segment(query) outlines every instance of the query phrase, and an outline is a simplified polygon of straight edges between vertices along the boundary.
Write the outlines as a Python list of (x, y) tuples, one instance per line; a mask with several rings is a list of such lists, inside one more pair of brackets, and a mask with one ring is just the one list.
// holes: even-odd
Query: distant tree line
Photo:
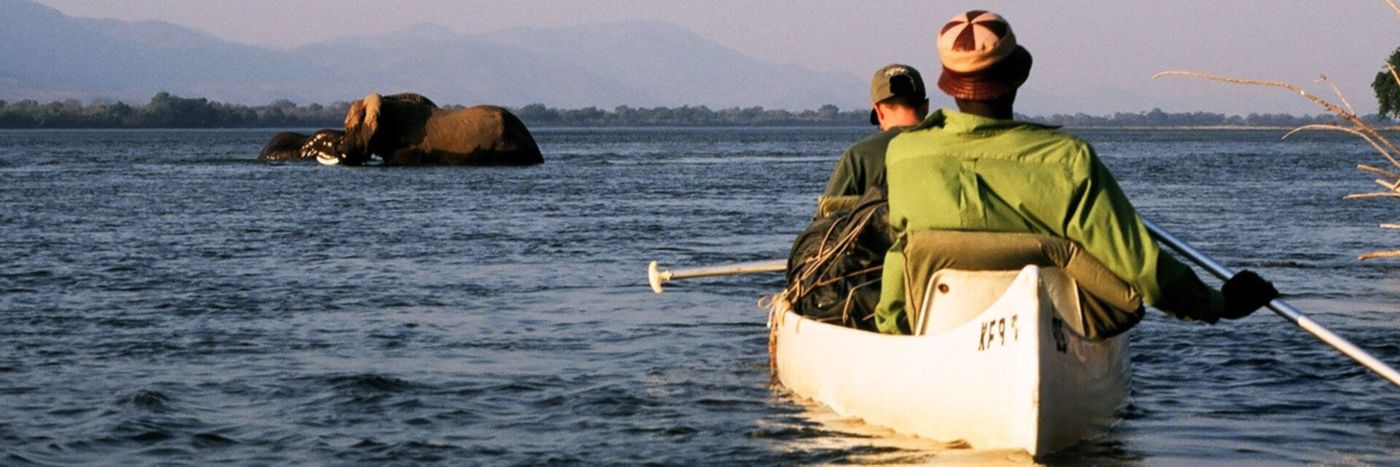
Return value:
[(869, 109), (841, 111), (838, 107), (828, 104), (814, 110), (791, 111), (780, 109), (766, 109), (762, 107), (734, 107), (716, 110), (703, 106), (636, 108), (628, 106), (619, 106), (610, 111), (592, 107), (577, 109), (559, 109), (547, 107), (542, 104), (532, 104), (511, 110), (529, 126), (847, 126), (868, 124)]
[(327, 106), (312, 104), (303, 107), (287, 100), (279, 100), (264, 106), (247, 106), (210, 101), (204, 98), (183, 98), (161, 91), (143, 106), (133, 106), (120, 101), (95, 100), (86, 105), (75, 99), (41, 104), (33, 100), (13, 102), (0, 101), (0, 128), (247, 128), (320, 127), (341, 126), (349, 103), (338, 103)]
[[(86, 105), (75, 99), (42, 104), (33, 100), (13, 102), (0, 101), (0, 128), (254, 128), (337, 127), (342, 125), (350, 103), (338, 102), (330, 105), (312, 104), (303, 107), (287, 100), (280, 100), (264, 106), (248, 106), (210, 101), (204, 98), (183, 98), (161, 91), (143, 106), (134, 106), (118, 101), (96, 100)], [(556, 109), (537, 104), (510, 109), (529, 126), (791, 126), (821, 125), (840, 126), (865, 124), (868, 117), (868, 110), (842, 111), (832, 104), (814, 110), (793, 111), (755, 107), (712, 110), (704, 106), (637, 108), (622, 106), (607, 110), (591, 107), (576, 109)]]
[[(15, 129), (55, 128), (312, 128), (341, 127), (349, 102), (300, 106), (288, 100), (279, 100), (267, 105), (255, 106), (222, 103), (200, 98), (183, 98), (161, 91), (143, 105), (133, 106), (120, 101), (94, 100), (86, 105), (75, 99), (42, 104), (33, 100), (13, 102), (0, 101), (0, 128)], [(827, 104), (815, 110), (792, 111), (759, 107), (712, 109), (704, 106), (659, 107), (647, 108), (620, 106), (608, 111), (595, 107), (563, 109), (532, 104), (511, 110), (530, 127), (581, 126), (586, 127), (657, 126), (863, 126), (868, 124), (868, 109), (844, 110)], [(1101, 116), (1082, 114), (1055, 114), (1048, 116), (1017, 116), (1026, 120), (1070, 127), (1186, 127), (1243, 126), (1292, 127), (1311, 123), (1334, 122), (1337, 118), (1331, 115), (1250, 114), (1243, 116), (1202, 112), (1174, 113), (1154, 109), (1148, 112), (1123, 113)], [(1374, 122), (1378, 117), (1373, 115), (1365, 118)]]
[[(1054, 114), (1047, 116), (1017, 116), (1026, 120), (1068, 127), (1088, 128), (1099, 127), (1119, 128), (1132, 127), (1286, 127), (1290, 128), (1308, 124), (1327, 123), (1336, 123), (1340, 121), (1338, 117), (1329, 113), (1313, 115), (1269, 114), (1251, 113), (1245, 116), (1203, 112), (1170, 113), (1155, 108), (1149, 112), (1127, 113), (1116, 113), (1105, 116), (1088, 115), (1083, 113), (1069, 114)], [(1376, 122), (1380, 120), (1380, 115), (1372, 114), (1361, 117), (1363, 121)]]

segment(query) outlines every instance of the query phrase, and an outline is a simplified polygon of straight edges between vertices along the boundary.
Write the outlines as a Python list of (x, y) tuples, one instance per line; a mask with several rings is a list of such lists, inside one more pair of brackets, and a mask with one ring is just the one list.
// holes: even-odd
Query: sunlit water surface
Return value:
[[(1032, 462), (1026, 456), (904, 437), (837, 416), (770, 383), (764, 313), (754, 300), (782, 286), (776, 274), (678, 282), (661, 296), (646, 289), (644, 270), (650, 259), (678, 268), (785, 257), (791, 238), (804, 226), (837, 153), (869, 129), (537, 129), (548, 163), (528, 168), (360, 168), (258, 163), (254, 156), (272, 131), (0, 131), (0, 464), (139, 463), (700, 463)], [(1340, 134), (1280, 142), (1278, 131), (1083, 131), (1143, 213), (1229, 265), (1260, 271), (1312, 317), (1393, 365), (1400, 365), (1400, 262), (1355, 260), (1363, 251), (1400, 246), (1378, 223), (1400, 221), (1395, 200), (1340, 200), (1373, 185), (1353, 164), (1378, 160), (1364, 145)], [(1217, 326), (1178, 322), (1154, 311), (1132, 334), (1132, 399), (1113, 431), (1041, 462), (1116, 464), (1273, 463), (1390, 464), (1400, 462), (1400, 392), (1269, 312)]]

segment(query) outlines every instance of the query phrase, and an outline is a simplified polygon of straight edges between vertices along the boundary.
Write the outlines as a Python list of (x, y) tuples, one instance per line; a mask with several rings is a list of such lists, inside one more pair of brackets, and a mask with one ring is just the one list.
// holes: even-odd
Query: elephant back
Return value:
[(424, 146), (426, 152), (436, 156), (440, 163), (458, 165), (528, 165), (542, 163), (543, 159), (537, 144), (521, 120), (504, 108), (490, 105), (480, 105), (461, 109), (437, 110), (428, 123), (427, 139)]
[(415, 93), (400, 93), (381, 97), (383, 101), (392, 104), (408, 104), (419, 107), (434, 108), (439, 108), (434, 102), (425, 96)]

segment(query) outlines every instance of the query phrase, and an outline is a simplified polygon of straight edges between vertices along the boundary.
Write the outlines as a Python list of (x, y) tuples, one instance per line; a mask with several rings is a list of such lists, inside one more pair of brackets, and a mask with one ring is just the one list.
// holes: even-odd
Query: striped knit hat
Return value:
[(1028, 77), (1032, 62), (1030, 53), (1018, 44), (1009, 24), (997, 13), (975, 10), (957, 15), (940, 30), (937, 45), (943, 70), (938, 82), (939, 88), (954, 98), (973, 100), (988, 100), (1005, 95), (1016, 90)]

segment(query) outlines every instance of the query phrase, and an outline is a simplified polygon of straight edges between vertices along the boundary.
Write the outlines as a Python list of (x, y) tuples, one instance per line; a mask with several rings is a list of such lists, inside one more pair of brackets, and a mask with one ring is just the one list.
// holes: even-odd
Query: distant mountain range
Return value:
[(54, 9), (25, 0), (0, 0), (0, 99), (48, 100), (110, 98), (140, 104), (158, 91), (241, 104), (265, 104), (278, 99), (324, 103), (355, 100), (370, 92), (419, 92), (443, 104), (489, 103), (512, 106), (540, 103), (561, 108), (630, 106), (634, 107), (704, 105), (714, 108), (759, 106), (792, 109), (814, 109), (828, 103), (847, 109), (863, 107), (866, 84), (858, 77), (766, 62), (741, 54), (672, 24), (642, 22), (555, 28), (519, 28), (483, 34), (462, 34), (431, 24), (417, 25), (383, 36), (351, 36), (286, 51), (229, 42), (200, 31), (158, 21), (127, 21), (70, 17)]

